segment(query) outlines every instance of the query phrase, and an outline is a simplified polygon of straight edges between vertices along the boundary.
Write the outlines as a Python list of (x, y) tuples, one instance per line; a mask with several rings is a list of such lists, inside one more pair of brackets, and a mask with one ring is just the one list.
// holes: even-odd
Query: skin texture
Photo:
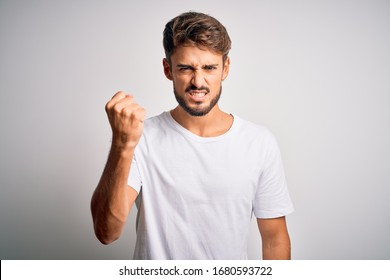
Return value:
[[(136, 104), (133, 97), (123, 92), (117, 92), (106, 105), (106, 110), (113, 134), (113, 141), (107, 162), (100, 180), (91, 200), (91, 208), (96, 237), (104, 244), (108, 244), (119, 238), (131, 209), (138, 194), (135, 190), (127, 185), (130, 167), (135, 148), (142, 134), (145, 112), (143, 108)], [(206, 49), (201, 49), (195, 46), (184, 46), (177, 47), (171, 56), (169, 64), (168, 59), (163, 60), (164, 75), (173, 82), (173, 90), (179, 105), (171, 111), (172, 117), (182, 126), (197, 135), (204, 137), (212, 137), (224, 134), (229, 130), (233, 122), (233, 117), (220, 109), (218, 105), (219, 97), (222, 91), (222, 82), (228, 76), (231, 59), (227, 58), (224, 63), (222, 55)], [(272, 219), (257, 219), (263, 245), (263, 259), (290, 259), (290, 241), (284, 217)]]
[(279, 217), (281, 218), (267, 219), (257, 219), (258, 227), (261, 235), (262, 241), (262, 254), (264, 260), (287, 260), (291, 259), (291, 247), (289, 235), (287, 229), (285, 217)]
[[(171, 111), (172, 116), (177, 122), (190, 131), (202, 137), (210, 137), (220, 135), (226, 132), (231, 126), (233, 122), (233, 117), (229, 114), (222, 112), (217, 103), (210, 109), (210, 105), (215, 98), (217, 98), (221, 91), (221, 82), (228, 76), (230, 64), (229, 58), (223, 63), (222, 55), (218, 54), (193, 46), (178, 46), (171, 56), (171, 64), (165, 58), (163, 61), (164, 73), (168, 79), (173, 81), (175, 95), (179, 96), (192, 110), (203, 111), (208, 111), (207, 115), (199, 116), (192, 116), (184, 109), (180, 105)], [(195, 100), (191, 97), (190, 93), (206, 93), (204, 97), (199, 100)], [(210, 90), (199, 90), (205, 88)]]
[(106, 105), (106, 110), (112, 130), (112, 143), (107, 162), (100, 180), (91, 200), (91, 209), (95, 233), (100, 242), (104, 244), (108, 244), (119, 238), (121, 234), (127, 218), (138, 194), (134, 189), (128, 187), (127, 183), (132, 159), (134, 154), (134, 150), (142, 134), (145, 113), (144, 109), (134, 102), (134, 98), (130, 95), (127, 95), (123, 92), (117, 92)]

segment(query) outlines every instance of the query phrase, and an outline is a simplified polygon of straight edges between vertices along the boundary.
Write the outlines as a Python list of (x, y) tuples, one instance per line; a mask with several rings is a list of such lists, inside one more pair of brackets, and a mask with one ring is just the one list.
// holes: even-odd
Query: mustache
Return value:
[(196, 91), (206, 91), (208, 94), (210, 91), (210, 89), (209, 88), (204, 86), (200, 87), (199, 88), (193, 85), (190, 86), (185, 89), (185, 92)]

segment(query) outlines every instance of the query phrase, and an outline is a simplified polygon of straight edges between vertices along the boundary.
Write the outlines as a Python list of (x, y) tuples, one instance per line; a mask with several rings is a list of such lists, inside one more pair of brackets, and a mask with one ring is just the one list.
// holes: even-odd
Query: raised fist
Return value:
[(132, 95), (119, 91), (112, 98), (106, 105), (105, 108), (108, 116), (112, 131), (113, 135), (113, 144), (118, 146), (122, 148), (134, 148), (138, 143), (140, 139), (142, 134), (145, 116), (145, 110), (141, 107), (138, 104), (134, 103), (134, 99)]

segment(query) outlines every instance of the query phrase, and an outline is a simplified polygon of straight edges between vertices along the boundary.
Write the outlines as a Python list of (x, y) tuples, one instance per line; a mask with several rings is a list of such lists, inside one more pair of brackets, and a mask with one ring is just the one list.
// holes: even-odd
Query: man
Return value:
[(163, 61), (164, 74), (173, 82), (173, 90), (179, 105), (170, 111), (144, 121), (146, 111), (136, 104), (132, 95), (119, 92), (105, 105), (113, 135), (110, 153), (100, 181), (92, 197), (91, 206), (95, 232), (101, 243), (108, 244), (119, 238), (131, 208), (135, 201), (138, 209), (137, 220), (137, 237), (134, 259), (247, 259), (247, 237), (252, 215), (256, 216), (262, 240), (263, 259), (290, 259), (290, 242), (284, 216), (294, 211), (286, 185), (279, 149), (273, 136), (267, 129), (244, 120), (234, 115), (223, 112), (217, 104), (222, 90), (222, 81), (228, 76), (230, 63), (228, 55), (231, 44), (227, 31), (215, 18), (201, 13), (190, 12), (182, 14), (168, 22), (165, 28), (163, 43), (166, 55)]

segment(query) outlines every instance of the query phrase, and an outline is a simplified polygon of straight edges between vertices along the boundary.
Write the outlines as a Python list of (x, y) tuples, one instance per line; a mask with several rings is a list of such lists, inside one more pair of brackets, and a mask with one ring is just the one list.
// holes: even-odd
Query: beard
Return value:
[[(173, 84), (173, 86), (175, 97), (178, 103), (188, 114), (192, 116), (199, 117), (207, 115), (214, 107), (218, 102), (220, 98), (222, 90), (222, 84), (220, 87), (219, 93), (213, 98), (207, 106), (202, 106), (202, 102), (196, 102), (196, 106), (191, 107), (187, 101), (182, 97), (179, 95), (176, 89), (175, 84)], [(192, 85), (185, 90), (185, 94), (186, 93), (192, 90), (207, 91), (207, 95), (208, 93), (209, 95), (210, 89), (206, 87), (202, 87), (198, 88)]]

